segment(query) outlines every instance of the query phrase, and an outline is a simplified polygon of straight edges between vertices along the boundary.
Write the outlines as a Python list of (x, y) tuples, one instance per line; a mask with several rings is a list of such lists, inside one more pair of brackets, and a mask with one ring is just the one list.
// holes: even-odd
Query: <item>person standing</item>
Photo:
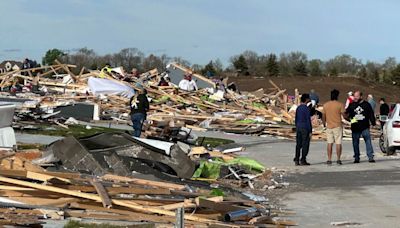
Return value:
[(192, 74), (190, 73), (185, 73), (184, 77), (179, 83), (178, 87), (183, 90), (188, 91), (193, 91), (198, 90), (198, 88), (196, 83), (193, 79), (192, 81)]
[(353, 92), (351, 91), (348, 92), (348, 97), (347, 97), (345, 105), (345, 109), (347, 109), (351, 103), (352, 103), (354, 99)]
[(385, 102), (385, 98), (381, 98), (379, 102), (380, 104), (380, 111), (379, 115), (380, 114), (379, 118), (381, 126), (381, 130), (383, 130), (383, 126), (385, 125), (385, 121), (386, 121), (389, 114), (390, 109), (388, 104)]
[(169, 86), (169, 84), (166, 80), (165, 77), (161, 77), (159, 82), (158, 85), (159, 86)]
[(326, 127), (327, 145), (327, 153), (328, 157), (327, 164), (330, 165), (332, 164), (332, 155), (333, 145), (335, 142), (336, 146), (337, 160), (337, 164), (342, 165), (341, 159), (343, 130), (342, 123), (342, 116), (345, 112), (344, 104), (338, 101), (339, 94), (338, 90), (335, 89), (331, 91), (331, 100), (327, 102), (323, 105), (323, 114), (322, 119), (324, 127)]
[(367, 99), (368, 103), (370, 104), (373, 111), (375, 114), (376, 103), (374, 99), (372, 94), (368, 94)]
[(374, 157), (374, 153), (371, 140), (370, 129), (369, 131), (370, 125), (375, 126), (376, 122), (374, 114), (371, 105), (362, 98), (362, 94), (359, 90), (354, 93), (354, 101), (349, 106), (346, 110), (346, 112), (351, 123), (352, 136), (352, 140), (354, 153), (354, 163), (360, 163), (360, 152), (359, 145), (360, 137), (362, 136), (365, 142), (367, 155), (370, 163), (375, 163)]
[(309, 150), (312, 129), (310, 111), (306, 104), (311, 101), (310, 100), (309, 94), (303, 94), (301, 97), (301, 104), (297, 107), (296, 112), (295, 118), (296, 132), (296, 143), (295, 156), (294, 161), (296, 166), (299, 165), (311, 165), (307, 161), (306, 157), (307, 157)]
[(319, 97), (317, 93), (316, 93), (314, 89), (311, 89), (310, 94), (309, 94), (312, 106), (312, 107), (316, 107), (319, 103)]
[(146, 95), (146, 91), (145, 90), (141, 84), (137, 83), (135, 87), (136, 87), (136, 93), (130, 100), (131, 118), (134, 131), (133, 136), (136, 137), (140, 137), (144, 121), (146, 120), (147, 112), (149, 109), (149, 104), (148, 99)]

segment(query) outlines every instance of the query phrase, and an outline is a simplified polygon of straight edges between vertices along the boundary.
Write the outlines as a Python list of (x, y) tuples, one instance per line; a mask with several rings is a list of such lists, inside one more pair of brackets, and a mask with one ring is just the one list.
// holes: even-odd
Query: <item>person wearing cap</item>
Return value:
[(297, 107), (296, 112), (295, 118), (296, 132), (296, 143), (295, 156), (294, 161), (296, 166), (301, 165), (311, 165), (307, 161), (306, 157), (307, 157), (309, 150), (310, 142), (312, 131), (312, 127), (311, 120), (310, 111), (306, 104), (310, 102), (309, 94), (302, 94), (301, 99), (301, 104)]
[(354, 100), (353, 92), (351, 91), (348, 92), (348, 97), (345, 104), (345, 108), (346, 110), (349, 106)]
[(198, 90), (198, 88), (196, 83), (193, 79), (192, 81), (192, 74), (190, 73), (186, 73), (184, 76), (184, 77), (179, 83), (178, 87), (183, 90), (188, 91), (193, 91)]
[(149, 104), (148, 99), (146, 95), (145, 89), (143, 87), (140, 83), (136, 83), (135, 87), (136, 91), (135, 95), (131, 97), (130, 102), (131, 116), (132, 124), (134, 131), (133, 136), (136, 137), (140, 137), (144, 121), (146, 120), (147, 112), (149, 109)]

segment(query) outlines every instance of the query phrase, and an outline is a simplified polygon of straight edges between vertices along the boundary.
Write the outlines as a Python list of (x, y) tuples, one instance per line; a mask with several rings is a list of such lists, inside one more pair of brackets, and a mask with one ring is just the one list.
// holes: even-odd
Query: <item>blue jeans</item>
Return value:
[(355, 160), (359, 160), (360, 158), (360, 151), (359, 147), (360, 137), (362, 136), (364, 140), (366, 145), (366, 149), (367, 155), (369, 159), (373, 159), (374, 157), (374, 153), (372, 145), (370, 133), (369, 129), (366, 129), (361, 132), (352, 132), (352, 139), (354, 154), (354, 158)]
[(131, 115), (131, 118), (134, 131), (133, 136), (136, 137), (140, 137), (142, 129), (143, 124), (145, 119), (146, 119), (146, 114), (142, 113), (136, 113)]

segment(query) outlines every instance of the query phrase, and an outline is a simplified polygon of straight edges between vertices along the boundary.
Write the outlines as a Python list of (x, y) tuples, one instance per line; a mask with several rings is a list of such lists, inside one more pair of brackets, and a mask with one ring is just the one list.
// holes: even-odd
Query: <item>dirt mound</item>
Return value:
[(307, 93), (313, 88), (320, 97), (321, 103), (328, 101), (330, 98), (330, 91), (333, 89), (338, 89), (341, 93), (339, 99), (344, 102), (347, 96), (347, 92), (358, 90), (362, 91), (366, 97), (367, 94), (372, 94), (378, 103), (379, 98), (384, 97), (390, 103), (400, 102), (400, 87), (398, 86), (366, 82), (368, 81), (362, 79), (349, 77), (304, 77), (300, 76), (294, 77), (282, 77), (260, 78), (256, 78), (249, 76), (244, 76), (240, 77), (233, 77), (229, 80), (236, 82), (241, 91), (252, 91), (263, 87), (267, 93), (272, 87), (268, 80), (270, 79), (283, 89), (286, 89), (289, 95), (294, 95), (295, 88), (299, 89), (299, 93)]

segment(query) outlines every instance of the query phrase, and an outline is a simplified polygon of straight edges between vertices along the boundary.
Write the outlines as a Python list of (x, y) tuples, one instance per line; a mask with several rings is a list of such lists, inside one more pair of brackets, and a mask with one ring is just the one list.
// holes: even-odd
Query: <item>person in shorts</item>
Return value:
[(323, 105), (323, 115), (322, 119), (323, 123), (326, 128), (327, 143), (327, 151), (328, 159), (326, 163), (330, 166), (332, 163), (332, 156), (333, 144), (336, 144), (337, 164), (341, 165), (342, 141), (343, 133), (342, 120), (342, 116), (345, 112), (344, 104), (338, 101), (339, 94), (338, 90), (335, 89), (331, 91), (331, 100), (327, 102)]

